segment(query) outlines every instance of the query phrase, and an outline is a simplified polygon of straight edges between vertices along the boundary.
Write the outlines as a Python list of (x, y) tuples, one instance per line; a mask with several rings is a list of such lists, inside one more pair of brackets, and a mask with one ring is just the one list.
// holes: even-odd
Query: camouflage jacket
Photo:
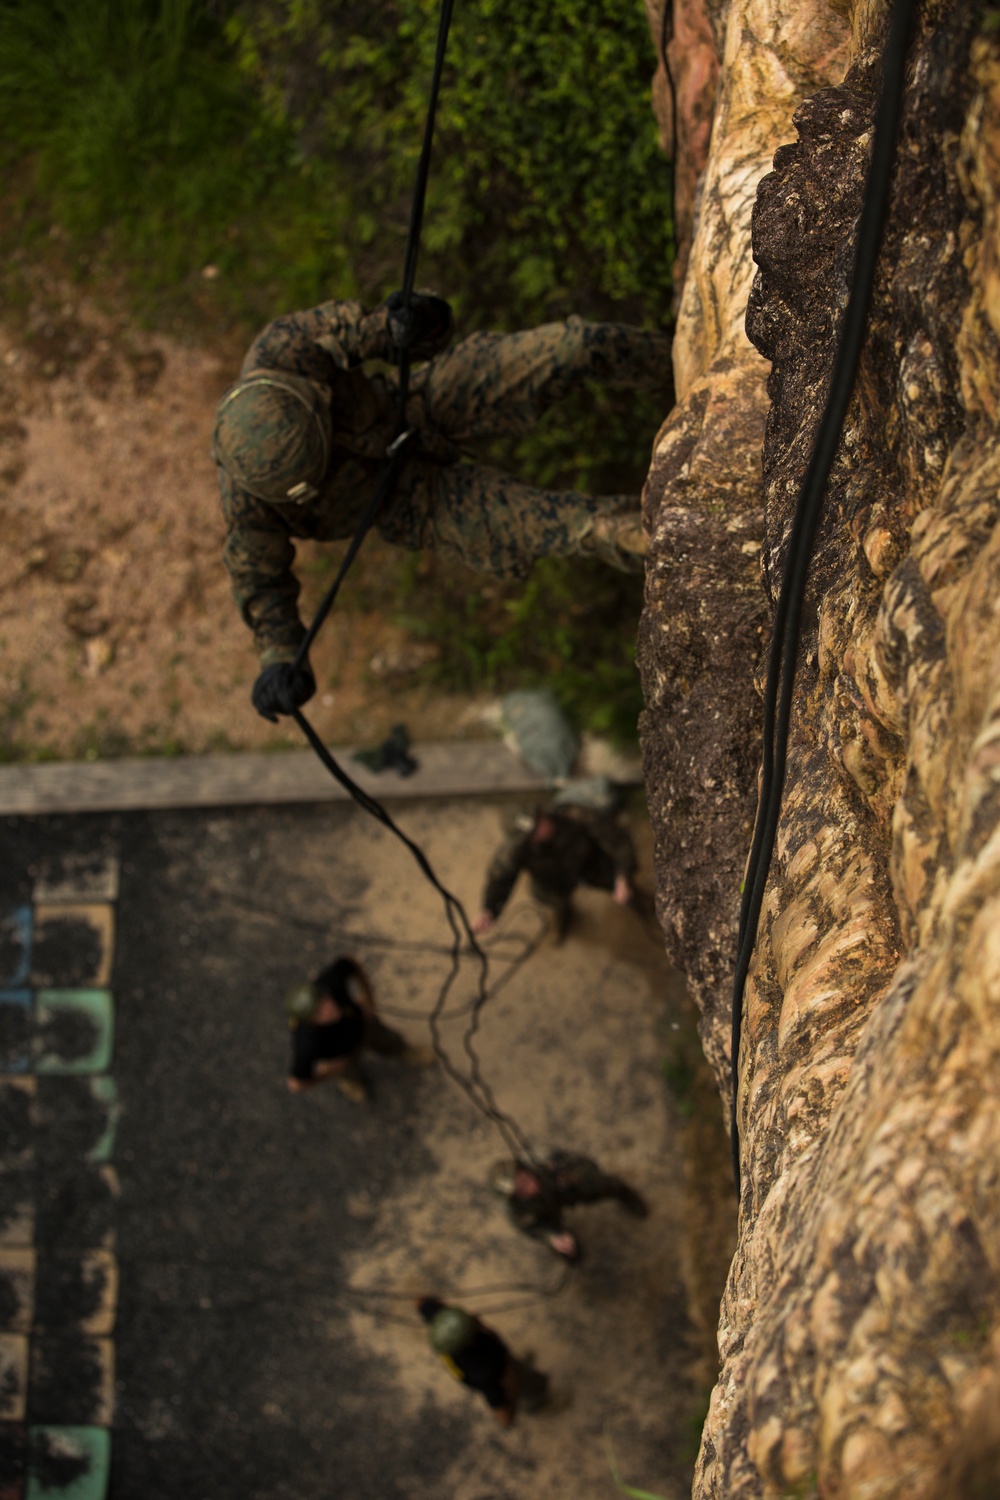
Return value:
[(495, 854), (489, 866), (483, 900), (483, 908), (498, 917), (508, 899), (519, 874), (525, 870), (539, 886), (567, 898), (580, 883), (611, 890), (616, 876), (631, 877), (636, 867), (635, 853), (629, 833), (613, 816), (583, 808), (563, 807), (548, 813), (555, 826), (553, 838), (534, 843), (531, 831), (512, 835)]
[(262, 666), (292, 658), (305, 632), (297, 611), (299, 584), (292, 570), (295, 537), (335, 540), (352, 536), (367, 505), (395, 428), (395, 380), (392, 372), (367, 375), (359, 368), (365, 359), (387, 358), (391, 352), (385, 308), (369, 313), (356, 301), (330, 301), (310, 310), (283, 315), (266, 326), (250, 346), (241, 368), (241, 376), (258, 369), (285, 370), (323, 384), (332, 392), (333, 445), (330, 466), (320, 494), (309, 504), (271, 504), (255, 497), (234, 483), (222, 468), (218, 469), (226, 534), (224, 556), (241, 616), (253, 631)]
[(592, 1159), (581, 1154), (554, 1151), (540, 1167), (531, 1169), (539, 1180), (540, 1191), (523, 1197), (512, 1191), (506, 1198), (507, 1213), (512, 1223), (524, 1233), (544, 1240), (564, 1230), (563, 1209), (581, 1203), (592, 1202), (617, 1193), (616, 1180), (605, 1175)]

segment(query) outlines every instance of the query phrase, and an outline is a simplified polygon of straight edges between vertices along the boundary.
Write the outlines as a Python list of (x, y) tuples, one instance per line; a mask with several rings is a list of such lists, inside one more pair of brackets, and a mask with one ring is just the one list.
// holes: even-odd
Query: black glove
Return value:
[(311, 669), (307, 666), (296, 667), (290, 662), (279, 662), (264, 668), (255, 681), (251, 696), (253, 706), (259, 714), (273, 723), (277, 723), (279, 714), (290, 714), (313, 696), (316, 685)]
[(390, 295), (386, 302), (390, 340), (398, 351), (407, 350), (416, 358), (429, 358), (443, 349), (451, 337), (453, 321), (451, 308), (447, 301), (432, 294), (415, 292), (411, 294), (409, 308), (404, 308), (402, 290)]

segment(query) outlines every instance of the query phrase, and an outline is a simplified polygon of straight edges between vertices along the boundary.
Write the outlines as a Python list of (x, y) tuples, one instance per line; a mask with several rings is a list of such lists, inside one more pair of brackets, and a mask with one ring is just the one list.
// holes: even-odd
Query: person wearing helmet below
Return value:
[(600, 497), (539, 489), (471, 460), (466, 450), (478, 440), (526, 432), (553, 402), (589, 381), (670, 391), (670, 335), (576, 317), (515, 334), (475, 333), (446, 353), (453, 319), (447, 301), (427, 293), (414, 293), (408, 308), (398, 292), (372, 313), (355, 301), (332, 301), (275, 319), (253, 340), (236, 381), (218, 403), (212, 439), (226, 530), (224, 556), (237, 606), (253, 634), (261, 665), (251, 698), (257, 711), (272, 721), (306, 703), (316, 689), (309, 663), (292, 664), (305, 632), (296, 607), (300, 587), (293, 571), (296, 537), (330, 541), (352, 537), (374, 494), (387, 449), (396, 437), (398, 378), (391, 366), (405, 347), (414, 361), (405, 416), (407, 445), (398, 475), (375, 525), (385, 540), (409, 549), (427, 548), (497, 577), (521, 578), (539, 556), (591, 554), (623, 569), (640, 569), (647, 549), (637, 496)]
[(503, 1198), (510, 1221), (524, 1233), (543, 1241), (557, 1254), (570, 1261), (579, 1260), (581, 1252), (577, 1239), (563, 1224), (563, 1209), (614, 1197), (634, 1217), (647, 1217), (648, 1207), (642, 1196), (620, 1178), (603, 1172), (593, 1160), (581, 1154), (553, 1150), (543, 1162), (531, 1165), (518, 1160), (506, 1159), (495, 1162), (490, 1172), (490, 1185)]
[(478, 935), (490, 931), (504, 908), (522, 871), (529, 875), (532, 895), (550, 912), (558, 941), (563, 941), (573, 920), (572, 893), (581, 885), (608, 891), (619, 905), (630, 905), (635, 899), (634, 876), (638, 860), (628, 831), (613, 814), (573, 805), (538, 807), (526, 825), (519, 819), (513, 832), (495, 853), (488, 868), (481, 911), (472, 921), (472, 931)]
[(365, 1049), (420, 1065), (427, 1065), (434, 1059), (428, 1050), (411, 1046), (400, 1033), (385, 1025), (377, 1015), (372, 987), (362, 967), (352, 958), (343, 955), (325, 968), (312, 983), (297, 984), (287, 993), (285, 1003), (292, 1035), (292, 1058), (287, 1083), (293, 1093), (332, 1079), (344, 1095), (356, 1103), (368, 1102), (370, 1092), (358, 1064)]
[(417, 1303), (419, 1314), (427, 1325), (429, 1342), (453, 1378), (482, 1394), (502, 1426), (509, 1427), (513, 1422), (519, 1405), (526, 1411), (536, 1411), (548, 1402), (548, 1376), (513, 1355), (501, 1337), (464, 1309), (447, 1305), (436, 1297), (425, 1297)]

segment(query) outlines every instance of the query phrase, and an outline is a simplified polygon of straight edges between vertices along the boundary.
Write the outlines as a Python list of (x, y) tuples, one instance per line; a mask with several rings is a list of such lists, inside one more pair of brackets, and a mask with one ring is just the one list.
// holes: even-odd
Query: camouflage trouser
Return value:
[[(462, 446), (483, 438), (527, 433), (548, 407), (590, 378), (611, 385), (667, 389), (670, 382), (670, 340), (667, 335), (617, 324), (590, 323), (573, 316), (566, 321), (511, 335), (477, 333), (414, 373), (410, 420), (427, 434), (427, 446), (433, 453), (436, 437)], [(573, 555), (589, 549), (586, 538), (596, 514), (638, 511), (638, 496), (597, 497), (573, 491), (551, 491), (525, 484), (501, 471), (467, 461), (439, 462), (417, 455), (405, 467), (396, 504), (379, 528), (389, 541), (415, 549), (427, 547), (481, 571), (509, 577), (524, 576), (535, 558), (545, 555)]]

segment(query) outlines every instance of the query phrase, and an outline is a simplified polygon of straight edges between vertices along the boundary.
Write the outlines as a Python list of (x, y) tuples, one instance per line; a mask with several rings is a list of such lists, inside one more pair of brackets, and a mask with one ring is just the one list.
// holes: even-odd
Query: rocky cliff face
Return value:
[[(746, 998), (739, 1072), (743, 1179), (739, 1243), (721, 1312), (721, 1373), (704, 1435), (694, 1493), (701, 1496), (907, 1496), (972, 1493), (964, 1423), (980, 1432), (1000, 1371), (1000, 565), (1000, 35), (983, 6), (932, 0), (917, 8), (897, 166), (866, 351), (826, 499), (800, 649), (785, 799)], [(654, 543), (640, 651), (647, 698), (644, 737), (664, 931), (702, 1006), (705, 1048), (727, 1088), (728, 1004), (738, 893), (754, 804), (758, 743), (751, 687), (781, 570), (791, 513), (823, 401), (852, 266), (853, 232), (864, 189), (887, 20), (883, 4), (740, 0), (719, 7), (682, 0), (719, 46), (718, 93), (681, 301), (677, 367), (680, 402), (658, 437), (645, 500)], [(674, 118), (679, 152), (700, 150), (678, 93)], [(980, 1444), (979, 1469), (996, 1477), (994, 1440)]]

